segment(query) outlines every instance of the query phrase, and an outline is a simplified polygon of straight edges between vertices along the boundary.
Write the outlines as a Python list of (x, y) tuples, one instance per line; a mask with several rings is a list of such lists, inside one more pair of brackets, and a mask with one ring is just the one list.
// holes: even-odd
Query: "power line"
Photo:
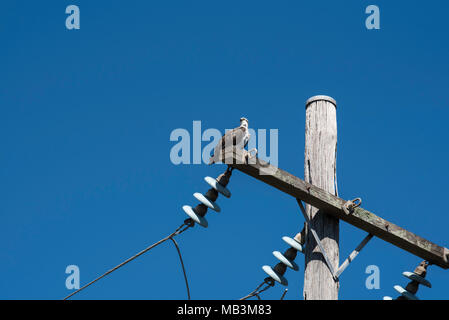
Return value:
[(217, 178), (206, 177), (205, 180), (212, 188), (205, 194), (195, 193), (194, 195), (201, 203), (194, 208), (187, 206), (183, 206), (183, 209), (190, 218), (186, 219), (182, 225), (169, 235), (126, 260), (89, 283), (62, 299), (65, 300), (88, 287), (102, 278), (128, 263), (160, 244), (170, 239), (175, 246), (179, 256), (186, 286), (188, 299), (190, 300), (190, 290), (186, 273), (185, 268), (179, 246), (173, 237), (183, 232), (189, 228), (194, 226), (196, 223), (204, 227), (208, 227), (208, 222), (204, 217), (209, 207), (210, 208), (219, 212), (221, 209), (215, 202), (218, 197), (218, 192), (229, 198), (232, 195), (226, 187), (232, 174), (233, 168), (228, 165), (226, 171)]
[[(271, 287), (274, 286), (274, 281), (270, 278), (266, 278), (259, 286), (249, 294), (246, 296), (238, 300), (245, 300), (255, 296), (260, 300), (260, 298), (259, 294), (265, 291)], [(265, 283), (267, 285), (261, 289), (260, 289)]]
[(175, 239), (174, 238), (170, 238), (170, 239), (174, 244), (177, 250), (180, 260), (180, 261), (182, 268), (186, 285), (187, 294), (188, 298), (188, 300), (191, 300), (190, 293), (190, 291), (187, 277), (183, 261), (181, 253), (178, 245)]
[[(166, 237), (155, 243), (146, 248), (113, 268), (108, 271), (92, 281), (82, 287), (69, 295), (62, 300), (66, 300), (79, 292), (83, 290), (104, 277), (123, 266), (140, 256), (162, 243), (170, 239), (174, 240), (173, 237), (180, 234), (185, 231), (193, 225), (191, 219), (188, 219), (172, 233)], [(185, 275), (184, 265), (182, 264), (183, 270)], [(178, 252), (180, 256), (179, 248), (177, 246)], [(188, 293), (189, 297), (190, 300), (190, 293)], [(187, 284), (187, 279), (185, 276), (186, 282)], [(180, 261), (182, 262), (182, 257)]]

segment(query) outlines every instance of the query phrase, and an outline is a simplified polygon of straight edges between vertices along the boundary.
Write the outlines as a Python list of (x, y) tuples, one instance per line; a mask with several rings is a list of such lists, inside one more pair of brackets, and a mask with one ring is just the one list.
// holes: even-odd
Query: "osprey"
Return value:
[[(244, 149), (247, 145), (250, 138), (248, 127), (248, 120), (243, 117), (240, 120), (240, 126), (229, 131), (223, 135), (214, 150), (214, 153), (210, 160), (209, 165), (217, 162), (221, 162), (222, 152), (227, 148), (231, 148), (235, 146)], [(254, 148), (253, 150), (257, 152)]]

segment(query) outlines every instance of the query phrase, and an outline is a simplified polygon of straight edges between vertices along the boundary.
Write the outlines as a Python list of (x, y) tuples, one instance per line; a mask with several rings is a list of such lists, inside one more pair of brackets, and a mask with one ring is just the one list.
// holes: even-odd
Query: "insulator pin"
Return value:
[(223, 195), (228, 198), (230, 198), (231, 194), (231, 192), (225, 187), (219, 183), (218, 182), (217, 180), (212, 178), (208, 176), (204, 178), (205, 180), (210, 186)]
[(413, 272), (409, 272), (407, 271), (402, 273), (405, 277), (413, 281), (415, 281), (427, 287), (431, 288), (431, 284), (429, 281), (418, 275)]
[(213, 201), (208, 198), (204, 195), (200, 193), (194, 193), (193, 195), (196, 199), (209, 208), (217, 212), (221, 212), (221, 208)]
[(281, 252), (277, 251), (273, 251), (273, 255), (280, 261), (288, 267), (296, 271), (300, 270), (299, 269), (298, 265), (293, 261), (286, 258)]
[(289, 245), (293, 248), (297, 250), (298, 251), (303, 253), (303, 248), (301, 244), (297, 241), (289, 237), (285, 236), (281, 238)]
[(191, 218), (197, 223), (202, 226), (206, 228), (208, 227), (208, 223), (206, 219), (195, 212), (193, 208), (187, 205), (184, 205), (182, 208), (187, 215)]
[(394, 289), (404, 297), (409, 300), (419, 300), (418, 297), (411, 293), (406, 290), (400, 286), (395, 284)]
[(265, 264), (262, 268), (266, 274), (267, 274), (274, 280), (285, 286), (289, 285), (287, 279), (283, 276), (275, 272), (270, 266), (266, 265)]

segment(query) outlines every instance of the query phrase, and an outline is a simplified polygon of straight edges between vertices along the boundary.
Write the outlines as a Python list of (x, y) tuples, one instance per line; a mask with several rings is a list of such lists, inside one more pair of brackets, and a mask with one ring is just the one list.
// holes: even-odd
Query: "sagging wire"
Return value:
[(219, 193), (228, 198), (232, 195), (226, 187), (232, 174), (233, 168), (228, 165), (226, 171), (217, 178), (206, 177), (205, 180), (211, 187), (206, 194), (195, 193), (194, 197), (201, 202), (201, 203), (194, 208), (187, 206), (183, 206), (183, 211), (190, 217), (171, 234), (141, 251), (95, 279), (69, 295), (62, 300), (66, 300), (76, 294), (128, 263), (162, 243), (168, 240), (172, 241), (176, 248), (179, 256), (185, 281), (188, 298), (190, 301), (190, 290), (186, 273), (185, 268), (179, 246), (173, 238), (194, 226), (196, 222), (203, 227), (207, 227), (208, 223), (205, 217), (206, 213), (209, 208), (220, 213), (220, 207), (215, 203)]
[(185, 281), (186, 287), (187, 292), (188, 300), (191, 300), (190, 293), (190, 291), (187, 277), (186, 273), (185, 268), (179, 246), (175, 239), (173, 237), (169, 239), (172, 241), (176, 248), (180, 259), (181, 266), (182, 268)]
[[(194, 225), (192, 219), (186, 219), (183, 224), (178, 227), (175, 231), (166, 237), (153, 244), (131, 257), (121, 263), (103, 274), (74, 292), (64, 298), (63, 300), (66, 300), (71, 297), (90, 286), (96, 282), (101, 279), (123, 266), (137, 258), (155, 247), (170, 239), (175, 240), (172, 238), (182, 233)], [(179, 255), (181, 253), (178, 251)], [(190, 298), (190, 292), (189, 295)], [(181, 260), (182, 262), (182, 257)]]

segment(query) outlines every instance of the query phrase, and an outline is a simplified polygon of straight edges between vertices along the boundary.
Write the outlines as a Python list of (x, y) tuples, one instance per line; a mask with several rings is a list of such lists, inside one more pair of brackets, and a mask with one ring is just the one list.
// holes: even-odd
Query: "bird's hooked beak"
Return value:
[(243, 118), (240, 118), (240, 125), (243, 126), (244, 126), (244, 125), (246, 122), (246, 126), (247, 128), (249, 123), (248, 119), (244, 118), (246, 117), (241, 117)]

